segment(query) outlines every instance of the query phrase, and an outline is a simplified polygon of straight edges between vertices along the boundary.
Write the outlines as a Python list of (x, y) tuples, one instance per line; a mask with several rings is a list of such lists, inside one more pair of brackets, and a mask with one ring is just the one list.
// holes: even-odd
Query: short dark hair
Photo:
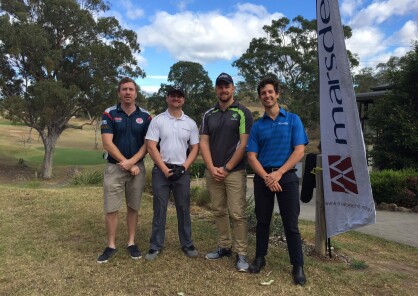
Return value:
[(273, 86), (276, 93), (279, 93), (279, 83), (278, 79), (270, 76), (267, 77), (263, 78), (259, 83), (257, 87), (257, 92), (259, 96), (260, 94), (260, 90), (268, 84), (274, 85)]
[(125, 77), (121, 79), (118, 84), (118, 92), (120, 91), (121, 85), (127, 83), (132, 82), (135, 86), (136, 91), (137, 93), (139, 92), (139, 88), (135, 81), (132, 79), (128, 77)]

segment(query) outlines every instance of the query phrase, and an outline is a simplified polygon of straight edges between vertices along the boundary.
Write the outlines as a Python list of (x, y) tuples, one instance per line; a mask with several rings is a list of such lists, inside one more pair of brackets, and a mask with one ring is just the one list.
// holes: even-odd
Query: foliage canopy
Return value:
[(45, 154), (42, 172), (44, 178), (50, 178), (52, 174), (52, 157), (56, 141), (68, 124), (69, 119), (81, 111), (92, 111), (99, 106), (102, 111), (104, 103), (114, 99), (117, 80), (122, 76), (136, 77), (145, 75), (137, 64), (134, 54), (141, 51), (134, 31), (123, 29), (114, 17), (101, 17), (99, 14), (109, 9), (103, 0), (50, 0), (30, 1), (2, 0), (0, 6), (0, 88), (1, 110), (6, 118), (22, 122), (39, 132), (45, 146)]

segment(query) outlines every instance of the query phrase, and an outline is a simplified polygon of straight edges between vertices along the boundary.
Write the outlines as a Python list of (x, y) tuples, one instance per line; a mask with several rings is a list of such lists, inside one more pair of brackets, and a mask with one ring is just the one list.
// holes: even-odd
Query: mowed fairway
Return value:
[[(4, 119), (0, 119), (0, 174), (3, 173), (0, 177), (1, 181), (6, 179), (13, 184), (16, 181), (29, 180), (35, 176), (41, 176), (41, 168), (44, 155), (44, 147), (41, 139), (36, 131), (25, 126), (21, 125), (13, 125)], [(66, 178), (74, 168), (83, 167), (90, 169), (98, 169), (104, 166), (103, 151), (101, 147), (100, 129), (98, 135), (98, 149), (94, 149), (95, 138), (95, 134), (92, 126), (86, 125), (81, 129), (66, 129), (59, 138), (56, 146), (53, 161), (54, 167), (53, 174), (54, 176), (52, 182)], [(12, 168), (22, 171), (26, 169), (26, 174), (23, 173), (16, 177)], [(71, 124), (80, 126), (85, 122), (78, 120), (72, 120)], [(7, 176), (4, 175), (5, 170), (11, 173)]]

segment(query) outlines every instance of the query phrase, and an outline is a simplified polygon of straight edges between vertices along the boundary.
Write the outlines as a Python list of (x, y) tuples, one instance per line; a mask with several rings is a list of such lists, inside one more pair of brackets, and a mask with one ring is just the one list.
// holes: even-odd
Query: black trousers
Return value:
[(284, 174), (279, 182), (283, 190), (282, 192), (272, 192), (265, 184), (263, 179), (255, 174), (254, 181), (255, 212), (257, 221), (256, 232), (256, 257), (262, 257), (267, 255), (271, 219), (274, 206), (274, 198), (277, 198), (286, 238), (290, 262), (294, 266), (303, 266), (304, 263), (303, 258), (301, 237), (298, 226), (298, 218), (300, 213), (299, 190), (299, 181), (297, 175), (293, 172), (288, 172)]

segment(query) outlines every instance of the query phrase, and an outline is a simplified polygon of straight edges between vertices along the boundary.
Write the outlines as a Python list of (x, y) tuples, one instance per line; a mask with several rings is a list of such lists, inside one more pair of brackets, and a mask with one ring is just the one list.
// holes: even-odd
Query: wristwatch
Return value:
[(230, 172), (232, 171), (228, 169), (227, 170), (226, 163), (223, 167), (224, 170), (229, 173)]

